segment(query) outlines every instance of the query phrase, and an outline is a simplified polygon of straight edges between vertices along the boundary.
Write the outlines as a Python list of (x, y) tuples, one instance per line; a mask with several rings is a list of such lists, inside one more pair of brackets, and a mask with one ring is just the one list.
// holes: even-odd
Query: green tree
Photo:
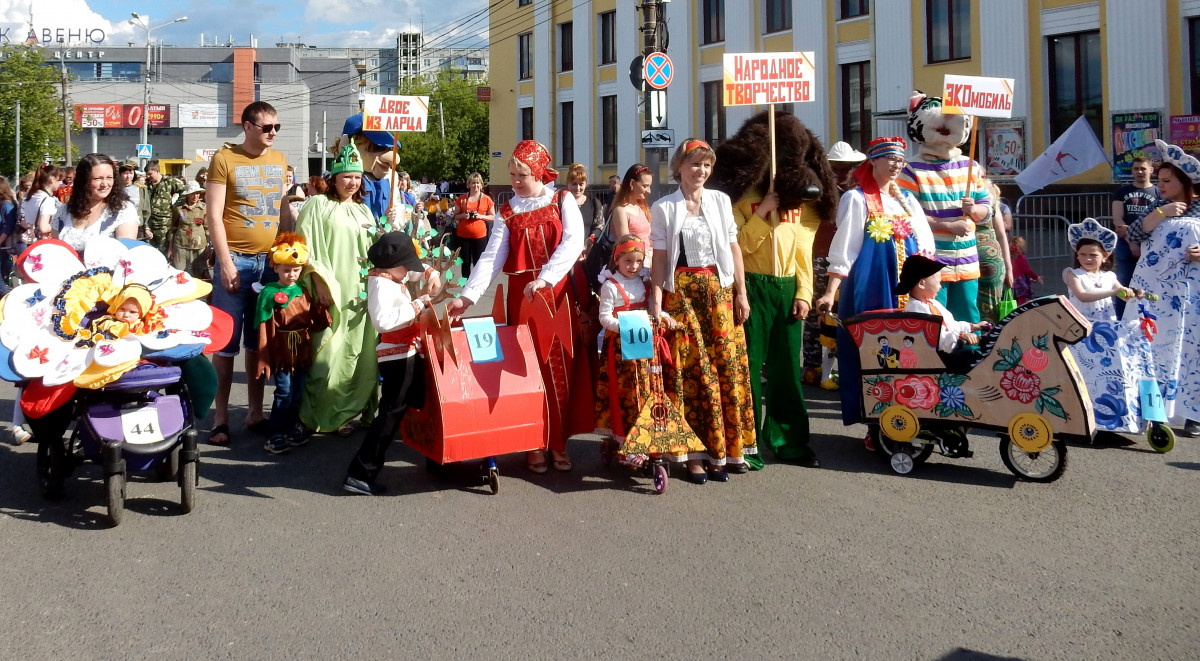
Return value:
[(56, 67), (47, 65), (47, 53), (43, 48), (20, 45), (0, 46), (0, 172), (12, 172), (16, 142), (15, 109), (18, 98), (21, 106), (20, 151), (20, 173), (28, 172), (41, 163), (47, 152), (55, 163), (63, 156), (63, 125), (59, 79), (60, 74)]
[[(426, 132), (400, 133), (401, 147), (399, 157), (400, 167), (408, 171), (415, 181), (427, 176), (432, 182), (444, 179), (465, 179), (472, 172), (482, 173), (486, 182), (489, 164), (489, 103), (476, 101), (476, 87), (488, 85), (487, 80), (464, 80), (461, 73), (444, 72), (436, 79), (414, 85), (403, 93), (407, 95), (428, 95), (430, 103)], [(443, 117), (445, 138), (441, 137)]]

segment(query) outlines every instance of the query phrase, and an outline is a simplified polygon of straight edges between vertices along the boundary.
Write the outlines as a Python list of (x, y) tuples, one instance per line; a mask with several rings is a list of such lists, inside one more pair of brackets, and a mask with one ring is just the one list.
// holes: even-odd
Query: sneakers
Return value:
[(19, 446), (24, 444), (32, 439), (32, 434), (21, 426), (17, 426), (12, 428), (11, 432), (13, 444)]
[(1194, 420), (1187, 420), (1182, 431), (1181, 435), (1193, 438), (1200, 437), (1200, 421)]
[(297, 423), (287, 434), (287, 442), (293, 447), (302, 447), (306, 445), (314, 434), (314, 432), (301, 423)]
[(264, 445), (264, 449), (271, 454), (278, 455), (289, 452), (292, 447), (288, 440), (288, 437), (282, 434), (278, 434), (270, 436)]
[(825, 380), (820, 383), (820, 386), (823, 390), (832, 391), (838, 390), (838, 383), (831, 378)]
[(365, 481), (357, 479), (351, 476), (347, 476), (343, 483), (343, 490), (353, 494), (370, 496), (379, 495), (386, 493), (386, 488), (382, 485), (369, 483)]

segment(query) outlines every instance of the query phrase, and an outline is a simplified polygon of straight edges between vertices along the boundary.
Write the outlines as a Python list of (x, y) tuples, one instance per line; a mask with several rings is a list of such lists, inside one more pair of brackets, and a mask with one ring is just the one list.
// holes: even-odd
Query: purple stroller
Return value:
[(100, 464), (103, 470), (108, 514), (113, 525), (119, 525), (123, 517), (125, 492), (129, 470), (140, 471), (156, 470), (160, 480), (176, 480), (181, 490), (181, 509), (186, 514), (194, 508), (199, 458), (193, 412), (179, 367), (143, 363), (102, 389), (77, 391), (78, 422), (74, 433), (65, 442), (40, 444), (38, 455), (38, 466), (43, 495), (51, 499), (61, 495), (65, 478), (86, 459)]

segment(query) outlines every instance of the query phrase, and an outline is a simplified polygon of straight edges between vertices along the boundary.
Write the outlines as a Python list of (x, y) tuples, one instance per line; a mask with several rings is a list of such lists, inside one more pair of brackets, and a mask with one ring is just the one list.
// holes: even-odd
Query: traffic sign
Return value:
[(137, 144), (137, 157), (140, 159), (151, 159), (152, 158), (153, 149), (151, 144)]
[(641, 146), (646, 149), (653, 148), (669, 148), (674, 146), (674, 133), (672, 129), (651, 129), (641, 131)]
[(659, 90), (649, 92), (650, 102), (649, 107), (651, 127), (658, 129), (666, 128), (667, 102), (667, 97), (665, 91)]
[(653, 89), (665, 89), (673, 79), (673, 65), (669, 57), (665, 53), (655, 52), (647, 56), (643, 68), (643, 77), (647, 86)]

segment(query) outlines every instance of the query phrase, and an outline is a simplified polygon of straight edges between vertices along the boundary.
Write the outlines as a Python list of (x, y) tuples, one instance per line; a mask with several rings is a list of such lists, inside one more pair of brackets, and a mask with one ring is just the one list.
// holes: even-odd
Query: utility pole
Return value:
[(326, 171), (327, 158), (328, 152), (329, 154), (327, 139), (327, 111), (322, 111), (322, 140), (320, 141), (321, 153), (321, 170), (320, 174), (323, 176)]
[(67, 85), (68, 81), (67, 72), (65, 68), (64, 45), (64, 41), (59, 39), (60, 48), (59, 53), (61, 77), (62, 110), (63, 114), (64, 136), (63, 135), (65, 166), (72, 166), (71, 119), (71, 114), (69, 111), (67, 92)]
[(21, 100), (18, 98), (15, 105), (15, 158), (14, 165), (15, 165), (13, 182), (19, 182), (21, 175), (20, 161), (21, 113)]
[[(144, 92), (141, 137), (141, 144), (148, 144), (148, 126), (150, 119), (149, 113), (152, 55), (151, 44), (151, 33), (155, 30), (176, 23), (188, 21), (187, 17), (183, 16), (156, 26), (151, 26), (148, 17), (132, 11), (129, 24), (144, 29), (146, 36), (146, 65), (144, 83)], [(143, 159), (139, 158), (139, 165), (144, 167)]]
[[(643, 24), (641, 29), (643, 40), (643, 58), (647, 57), (658, 50), (659, 46), (657, 36), (659, 0), (642, 0), (642, 4), (638, 7), (642, 10), (643, 18)], [(654, 93), (643, 77), (642, 83), (643, 97), (644, 129), (656, 129), (652, 111), (652, 97)], [(660, 174), (661, 153), (660, 148), (649, 148), (645, 150), (647, 168), (654, 174), (655, 187), (661, 189), (662, 184)]]

